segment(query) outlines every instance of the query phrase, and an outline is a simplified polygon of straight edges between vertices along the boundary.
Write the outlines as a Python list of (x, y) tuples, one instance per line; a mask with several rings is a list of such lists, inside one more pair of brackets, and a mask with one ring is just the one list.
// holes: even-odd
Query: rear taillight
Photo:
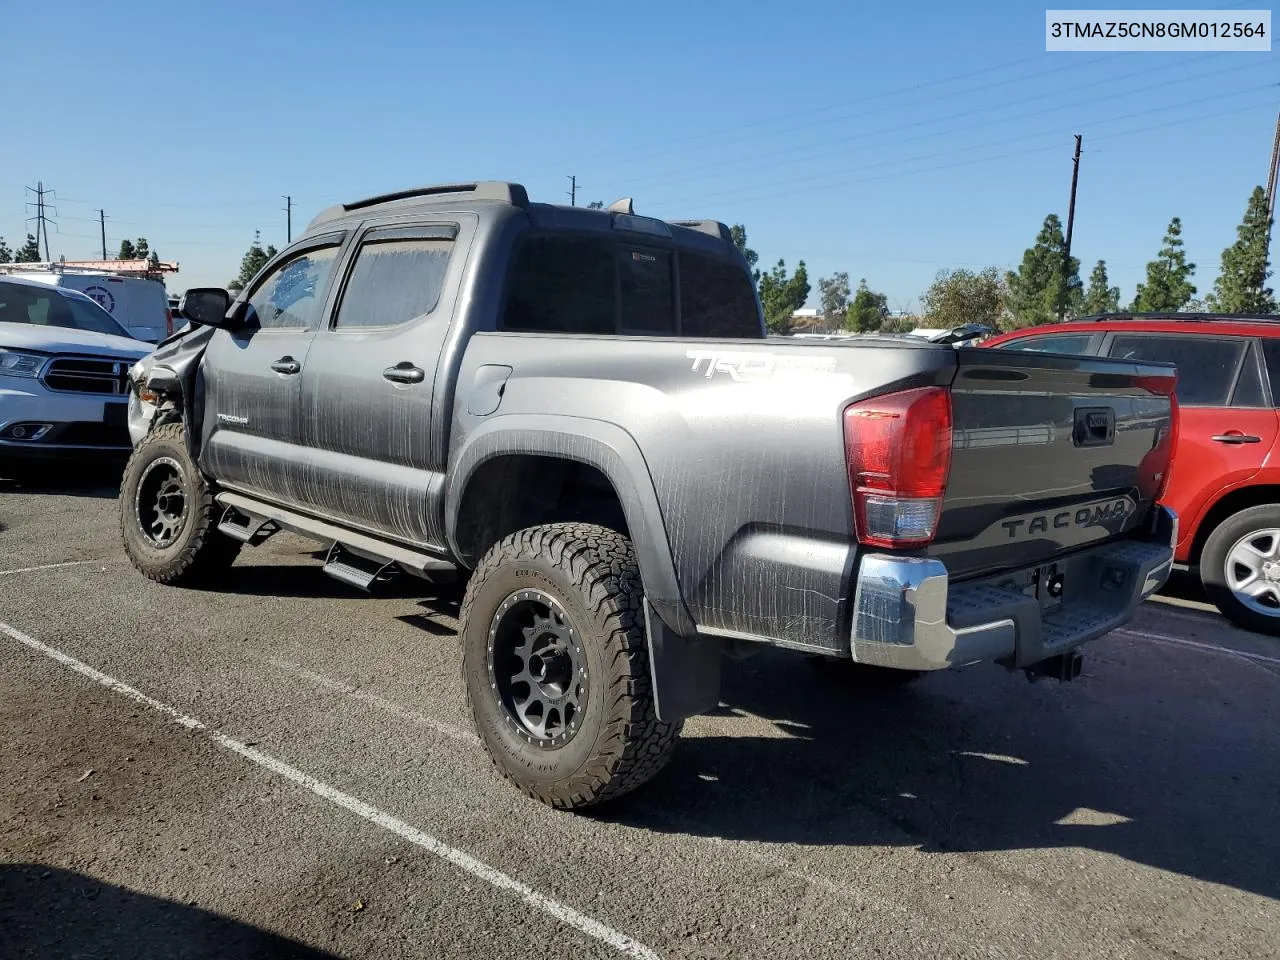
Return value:
[(935, 537), (950, 466), (952, 445), (952, 406), (949, 392), (937, 386), (890, 394), (850, 405), (844, 412), (844, 440), (857, 539), (863, 545), (892, 548), (927, 545)]
[(172, 310), (167, 308), (166, 311), (166, 336), (172, 336), (174, 331)]

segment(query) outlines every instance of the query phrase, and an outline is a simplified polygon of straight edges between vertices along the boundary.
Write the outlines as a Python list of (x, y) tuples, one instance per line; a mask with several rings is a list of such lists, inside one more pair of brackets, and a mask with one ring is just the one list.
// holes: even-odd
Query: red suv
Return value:
[(1175, 561), (1196, 569), (1210, 599), (1232, 621), (1250, 629), (1280, 636), (1280, 464), (1276, 448), (1280, 422), (1280, 317), (1215, 314), (1111, 314), (1021, 330), (989, 338), (982, 346), (1173, 363), (1178, 367), (1179, 428), (1172, 470), (1163, 502), (1177, 513), (1180, 522)]

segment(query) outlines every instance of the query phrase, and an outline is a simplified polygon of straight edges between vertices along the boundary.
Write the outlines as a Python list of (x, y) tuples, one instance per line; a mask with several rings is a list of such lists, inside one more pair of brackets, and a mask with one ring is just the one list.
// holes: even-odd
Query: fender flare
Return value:
[(637, 442), (622, 428), (610, 423), (581, 417), (528, 414), (494, 416), (469, 436), (448, 472), (445, 496), (445, 528), (448, 545), (455, 556), (462, 556), (456, 536), (458, 516), (465, 491), (477, 469), (494, 458), (513, 455), (541, 456), (576, 461), (600, 469), (618, 494), (631, 535), (649, 603), (667, 625), (679, 636), (696, 637), (696, 624), (682, 596), (669, 541), (652, 478)]

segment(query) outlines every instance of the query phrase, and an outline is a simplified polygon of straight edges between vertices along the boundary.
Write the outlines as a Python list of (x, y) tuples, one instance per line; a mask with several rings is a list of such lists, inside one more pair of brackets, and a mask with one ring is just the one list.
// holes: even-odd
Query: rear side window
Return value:
[(507, 304), (502, 327), (508, 330), (581, 334), (610, 334), (615, 332), (617, 323), (614, 253), (611, 245), (595, 241), (570, 238), (533, 238), (521, 245), (511, 274)]
[(1272, 399), (1273, 403), (1280, 402), (1280, 339), (1263, 339), (1262, 344), (1262, 352), (1266, 371), (1270, 382)]
[(1174, 363), (1178, 370), (1177, 396), (1180, 404), (1187, 406), (1226, 406), (1233, 390), (1242, 354), (1246, 345), (1242, 340), (1215, 339), (1206, 337), (1184, 337), (1157, 335), (1125, 335), (1114, 337), (1109, 352), (1109, 357), (1145, 362)]
[(335, 321), (335, 327), (342, 329), (396, 326), (431, 312), (439, 301), (454, 241), (439, 239), (398, 239), (365, 242), (358, 251)]
[(725, 260), (681, 250), (679, 257), (681, 309), (681, 332), (683, 336), (694, 337), (759, 339), (761, 333), (761, 325), (754, 293), (749, 276), (741, 267)]
[(1030, 352), (1041, 352), (1066, 355), (1086, 355), (1090, 353), (1089, 345), (1093, 335), (1071, 335), (1036, 337), (1029, 337), (1000, 345), (999, 349), (1018, 350)]
[(1231, 401), (1231, 406), (1236, 407), (1260, 408), (1265, 406), (1266, 402), (1256, 349), (1253, 343), (1249, 343), (1241, 370)]

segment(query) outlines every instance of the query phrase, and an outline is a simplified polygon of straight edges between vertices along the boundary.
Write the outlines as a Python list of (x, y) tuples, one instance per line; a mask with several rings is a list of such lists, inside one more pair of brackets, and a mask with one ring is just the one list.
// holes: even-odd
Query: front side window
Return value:
[(336, 245), (307, 250), (281, 263), (257, 287), (248, 299), (246, 319), (249, 326), (270, 329), (313, 331), (318, 325), (339, 249)]
[(1114, 337), (1109, 352), (1109, 357), (1138, 362), (1173, 363), (1178, 369), (1177, 397), (1180, 404), (1186, 406), (1227, 407), (1246, 342), (1241, 340), (1150, 334), (1122, 334)]
[(439, 300), (454, 241), (438, 239), (372, 240), (363, 244), (357, 255), (336, 317), (335, 328), (342, 329), (395, 326), (432, 312)]

